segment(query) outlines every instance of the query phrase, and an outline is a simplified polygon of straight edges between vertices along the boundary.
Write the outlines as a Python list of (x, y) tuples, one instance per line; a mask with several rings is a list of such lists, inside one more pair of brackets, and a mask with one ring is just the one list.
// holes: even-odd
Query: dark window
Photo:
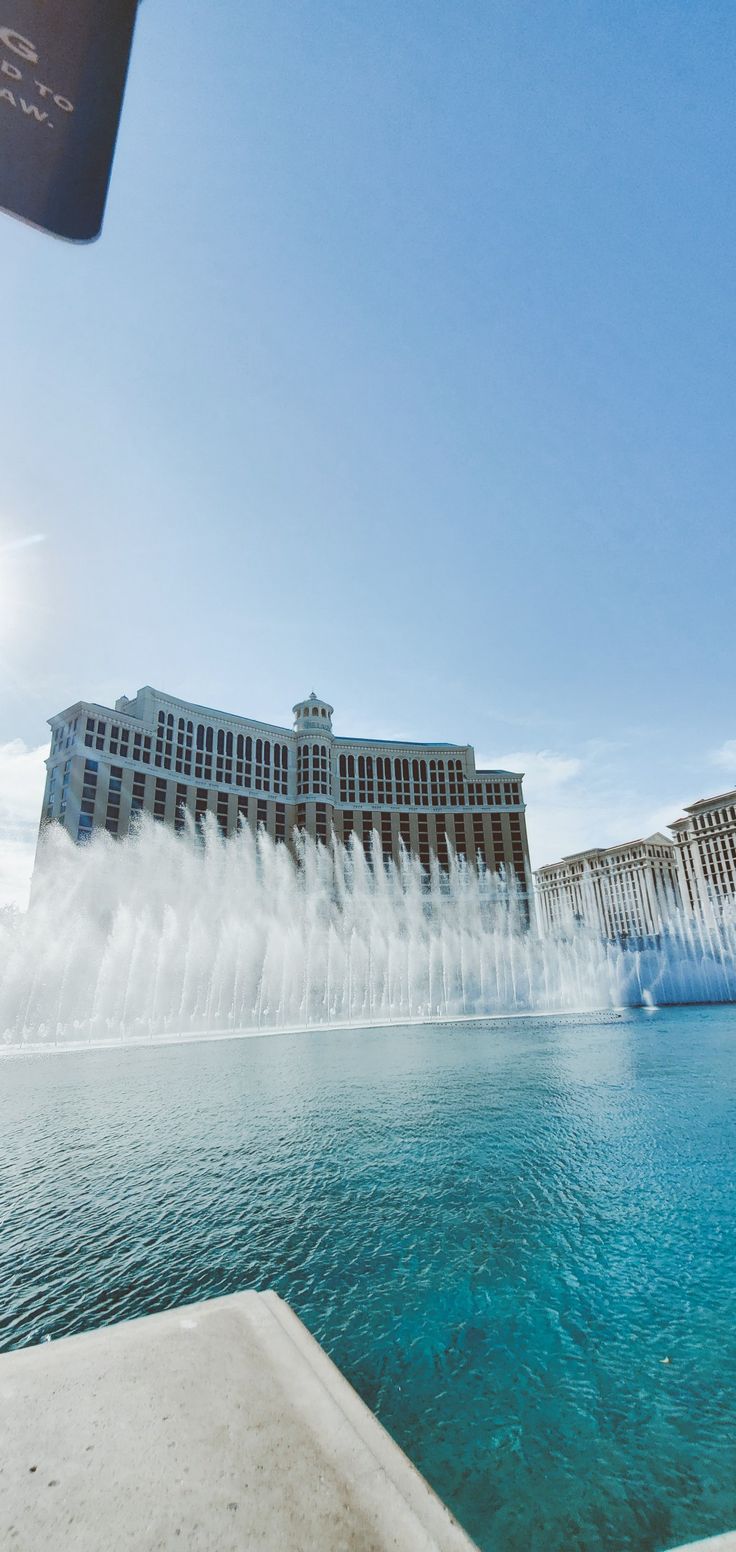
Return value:
[(175, 810), (174, 827), (177, 832), (181, 832), (185, 827), (185, 816), (187, 805), (187, 786), (184, 784), (177, 784), (175, 796)]
[(456, 814), (454, 819), (455, 833), (455, 848), (457, 855), (465, 857), (467, 854), (467, 848), (464, 816)]
[(383, 860), (386, 862), (391, 859), (393, 852), (392, 823), (391, 814), (385, 812), (381, 814), (381, 839)]
[(144, 806), (145, 798), (145, 775), (141, 773), (135, 773), (133, 779), (131, 805), (131, 821), (141, 812)]

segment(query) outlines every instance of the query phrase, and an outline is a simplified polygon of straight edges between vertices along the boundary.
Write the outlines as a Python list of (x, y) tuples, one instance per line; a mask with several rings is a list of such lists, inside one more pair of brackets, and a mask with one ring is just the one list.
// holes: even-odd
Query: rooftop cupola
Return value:
[(332, 733), (332, 716), (334, 708), (328, 703), (322, 700), (312, 691), (307, 699), (294, 705), (293, 709), (295, 731), (312, 734), (319, 733)]

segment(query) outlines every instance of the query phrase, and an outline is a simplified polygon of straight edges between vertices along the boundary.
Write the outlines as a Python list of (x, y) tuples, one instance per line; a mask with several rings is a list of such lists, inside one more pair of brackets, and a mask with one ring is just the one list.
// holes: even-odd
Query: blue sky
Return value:
[(530, 836), (536, 865), (579, 846), (629, 838), (675, 817), (682, 803), (735, 784), (734, 663), (734, 6), (711, 0), (587, 3), (577, 0), (404, 0), (217, 3), (204, 11), (151, 0), (141, 6), (105, 228), (98, 245), (68, 248), (1, 217), (3, 462), (0, 538), (0, 807), (6, 898), (21, 897), (38, 803), (39, 755), (48, 715), (82, 696), (106, 702), (147, 682), (201, 702), (285, 722), (293, 701), (314, 687), (336, 705), (336, 732), (470, 740), (482, 761), (526, 767)]

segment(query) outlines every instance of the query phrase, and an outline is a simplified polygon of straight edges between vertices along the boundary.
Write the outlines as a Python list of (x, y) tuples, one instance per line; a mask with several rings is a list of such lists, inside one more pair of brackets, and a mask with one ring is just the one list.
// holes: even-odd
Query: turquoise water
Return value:
[(655, 1549), (736, 1526), (736, 1192), (736, 1009), (713, 1007), (349, 1032), (19, 1057), (0, 1062), (0, 1345), (6, 1349), (251, 1285), (274, 1286), (292, 1305), (485, 1550)]

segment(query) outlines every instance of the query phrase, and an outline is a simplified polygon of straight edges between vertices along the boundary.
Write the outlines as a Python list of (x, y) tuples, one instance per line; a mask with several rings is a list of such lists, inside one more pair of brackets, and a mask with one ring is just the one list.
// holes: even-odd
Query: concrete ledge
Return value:
[(472, 1552), (473, 1544), (290, 1309), (273, 1293), (249, 1292), (182, 1308), (0, 1357), (0, 1546), (20, 1552), (170, 1552), (367, 1552), (400, 1549), (406, 1552)]
[(708, 1539), (686, 1544), (671, 1550), (671, 1552), (736, 1552), (736, 1532), (727, 1532)]

